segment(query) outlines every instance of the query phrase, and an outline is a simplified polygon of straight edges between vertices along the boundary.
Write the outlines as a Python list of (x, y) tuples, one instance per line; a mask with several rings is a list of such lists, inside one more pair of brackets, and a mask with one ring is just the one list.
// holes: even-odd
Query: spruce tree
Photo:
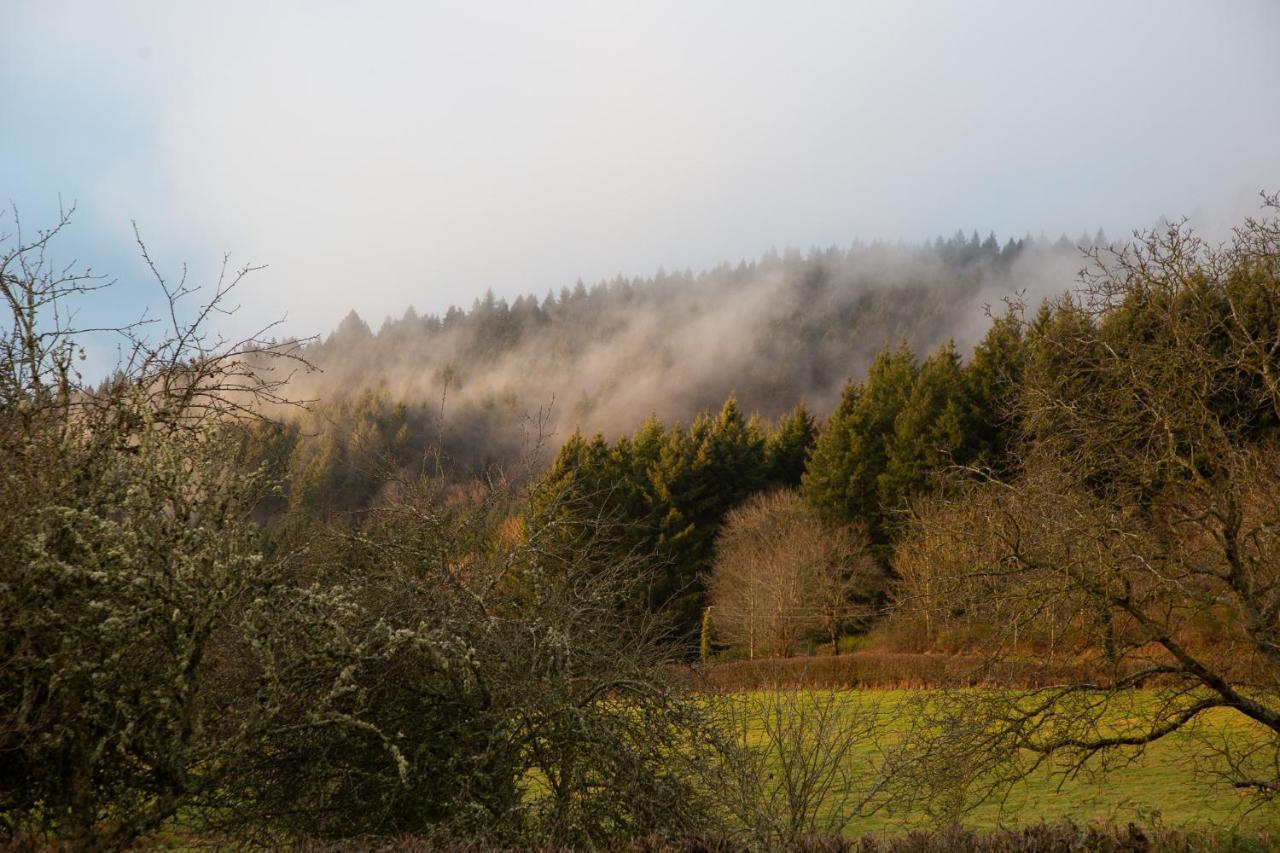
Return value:
[(948, 466), (970, 462), (976, 453), (976, 423), (973, 417), (966, 377), (954, 344), (949, 342), (923, 363), (914, 382), (908, 399), (895, 418), (893, 433), (886, 441), (885, 468), (877, 477), (877, 488), (881, 509), (881, 523), (890, 528), (896, 526), (896, 514), (905, 508), (910, 497), (928, 489), (931, 478)]
[(907, 403), (918, 369), (914, 356), (904, 342), (895, 350), (885, 348), (874, 360), (863, 383), (848, 387), (837, 411), (823, 428), (803, 480), (806, 499), (828, 523), (865, 522), (874, 543), (887, 543), (887, 533), (877, 481), (886, 468), (889, 443), (893, 436), (898, 415)]
[(977, 347), (966, 369), (972, 415), (975, 422), (977, 449), (976, 458), (989, 467), (998, 475), (1007, 475), (1011, 466), (1010, 455), (1019, 426), (1015, 410), (1016, 398), (1026, 363), (1026, 348), (1020, 319), (1010, 310), (1005, 315), (995, 318), (989, 330)]
[(814, 446), (817, 436), (817, 428), (813, 417), (802, 400), (786, 418), (782, 420), (766, 440), (764, 464), (768, 481), (773, 486), (800, 486), (808, 457)]
[(715, 418), (704, 415), (696, 420), (688, 435), (688, 444), (680, 455), (668, 455), (667, 464), (683, 463), (682, 470), (669, 470), (668, 492), (670, 496), (669, 525), (687, 525), (668, 542), (672, 547), (673, 572), (667, 593), (671, 598), (679, 631), (691, 637), (696, 629), (704, 597), (701, 577), (710, 569), (715, 540), (725, 513), (765, 485), (764, 449), (765, 439), (758, 425), (754, 427), (743, 414), (735, 398), (731, 395)]

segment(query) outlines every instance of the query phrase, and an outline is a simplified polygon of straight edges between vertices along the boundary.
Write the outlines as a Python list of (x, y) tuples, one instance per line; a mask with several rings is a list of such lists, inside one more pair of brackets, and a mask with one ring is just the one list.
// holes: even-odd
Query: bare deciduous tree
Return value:
[(875, 772), (881, 737), (886, 730), (878, 702), (863, 695), (852, 701), (845, 691), (802, 689), (761, 677), (751, 691), (715, 696), (715, 711), (743, 748), (724, 763), (712, 790), (750, 841), (761, 849), (788, 849), (807, 836), (843, 835), (852, 820), (879, 807), (882, 782)]
[[(1126, 250), (1095, 256), (1092, 275), (1029, 328), (1032, 353), (1019, 406), (1026, 429), (1019, 476), (1010, 483), (980, 478), (951, 499), (924, 504), (914, 534), (902, 545), (894, 564), (905, 579), (903, 605), (939, 623), (964, 621), (988, 668), (1013, 659), (1068, 657), (1091, 663), (1092, 679), (1063, 678), (1052, 686), (1029, 691), (961, 690), (920, 702), (913, 763), (928, 771), (911, 777), (914, 789), (937, 802), (939, 790), (967, 791), (975, 801), (1046, 765), (1068, 772), (1130, 760), (1148, 745), (1182, 731), (1177, 743), (1195, 746), (1200, 766), (1267, 800), (1280, 791), (1280, 350), (1280, 226), (1275, 219), (1249, 219), (1224, 246), (1209, 246), (1180, 224), (1146, 235)], [(1218, 731), (1217, 742), (1190, 736), (1208, 716), (1226, 713), (1240, 722)]]
[(759, 495), (729, 513), (717, 546), (709, 588), (716, 629), (722, 639), (744, 648), (752, 659), (758, 654), (794, 655), (803, 637), (817, 635), (830, 638), (834, 652), (840, 628), (860, 613), (860, 606), (876, 589), (881, 575), (866, 548), (866, 537), (854, 526), (825, 526), (794, 491), (785, 490)]

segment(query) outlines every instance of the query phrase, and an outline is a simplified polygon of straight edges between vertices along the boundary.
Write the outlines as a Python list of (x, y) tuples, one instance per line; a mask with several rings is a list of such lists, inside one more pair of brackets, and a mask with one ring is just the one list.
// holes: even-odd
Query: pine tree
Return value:
[(769, 484), (783, 486), (799, 486), (802, 479), (807, 461), (817, 439), (816, 421), (802, 400), (785, 419), (781, 421), (766, 440), (764, 463)]
[(975, 422), (977, 450), (975, 457), (999, 475), (1008, 474), (1010, 452), (1019, 428), (1015, 410), (1016, 395), (1021, 384), (1027, 356), (1021, 321), (1011, 309), (1003, 316), (995, 318), (989, 330), (975, 350), (966, 370), (972, 416)]
[(671, 596), (679, 631), (692, 637), (705, 596), (701, 578), (711, 566), (714, 542), (725, 514), (744, 499), (765, 486), (764, 437), (744, 416), (735, 398), (731, 395), (717, 417), (699, 416), (688, 434), (688, 444), (679, 456), (669, 455), (667, 463), (682, 462), (682, 470), (669, 470), (669, 526), (677, 526), (683, 522), (686, 526), (669, 539), (674, 569), (667, 595)]
[(861, 384), (848, 383), (844, 390), (837, 408), (820, 431), (802, 477), (803, 492), (806, 499), (827, 522), (848, 521), (853, 516), (850, 507), (852, 503), (851, 490), (854, 459), (851, 453), (852, 435), (851, 426), (863, 388)]
[(886, 467), (888, 442), (893, 436), (896, 419), (908, 400), (918, 370), (914, 356), (904, 342), (895, 350), (884, 349), (874, 360), (863, 383), (847, 388), (837, 411), (823, 428), (803, 480), (806, 499), (828, 523), (865, 522), (874, 543), (882, 544), (888, 540), (877, 482)]
[(970, 462), (976, 451), (976, 428), (965, 375), (955, 345), (949, 342), (923, 363), (912, 386), (909, 398), (896, 416), (892, 436), (886, 440), (885, 468), (876, 479), (882, 515), (880, 522), (890, 528), (896, 526), (895, 514), (905, 508), (910, 497), (927, 489), (931, 478), (948, 466)]

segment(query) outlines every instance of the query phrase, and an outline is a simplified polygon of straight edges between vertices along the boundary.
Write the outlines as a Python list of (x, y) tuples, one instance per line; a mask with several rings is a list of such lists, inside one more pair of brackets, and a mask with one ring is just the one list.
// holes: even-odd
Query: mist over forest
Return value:
[(177, 849), (880, 853), (1280, 850), (1280, 148), (1280, 1), (842, 2), (246, 2), (5, 0), (0, 40), (0, 623), (0, 851)]
[(472, 467), (511, 462), (539, 428), (552, 449), (576, 429), (609, 437), (632, 430), (650, 415), (687, 424), (702, 411), (715, 410), (733, 393), (744, 410), (773, 421), (804, 399), (820, 417), (830, 413), (847, 382), (860, 379), (878, 351), (904, 341), (916, 353), (930, 353), (951, 339), (964, 355), (989, 327), (988, 311), (1002, 312), (1004, 300), (1021, 300), (1030, 306), (1069, 289), (1085, 264), (1084, 251), (1107, 242), (1103, 232), (1070, 240), (980, 238), (977, 231), (915, 245), (857, 242), (847, 248), (771, 251), (756, 261), (723, 264), (703, 272), (660, 272), (649, 278), (616, 278), (587, 287), (582, 281), (540, 298), (528, 294), (509, 303), (488, 293), (466, 310), (452, 306), (444, 316), (417, 314), (411, 307), (398, 319), (388, 318), (376, 331), (353, 310), (333, 332), (303, 351), (318, 371), (294, 377), (294, 395), (331, 404), (369, 393), (416, 411), (420, 442), (441, 443), (456, 462)]

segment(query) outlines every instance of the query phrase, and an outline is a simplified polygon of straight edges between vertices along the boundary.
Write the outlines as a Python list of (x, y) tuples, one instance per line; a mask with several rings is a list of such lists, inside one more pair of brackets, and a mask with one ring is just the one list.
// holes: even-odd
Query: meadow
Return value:
[[(988, 799), (962, 816), (961, 825), (977, 830), (1069, 821), (1077, 823), (1105, 822), (1155, 827), (1236, 830), (1249, 833), (1276, 828), (1280, 823), (1275, 807), (1258, 807), (1221, 780), (1199, 770), (1195, 760), (1200, 739), (1227, 734), (1246, 735), (1246, 728), (1237, 716), (1226, 712), (1210, 716), (1198, 731), (1181, 731), (1155, 743), (1139, 755), (1130, 755), (1104, 773), (1094, 770), (1070, 775), (1046, 766), (1012, 788), (1005, 797)], [(896, 689), (847, 689), (843, 690), (801, 690), (788, 701), (766, 691), (742, 692), (732, 698), (746, 714), (748, 743), (761, 749), (767, 760), (779, 764), (778, 751), (771, 748), (765, 716), (772, 715), (785, 726), (796, 724), (781, 717), (811, 713), (813, 707), (831, 703), (835, 716), (825, 722), (872, 728), (872, 736), (859, 739), (841, 758), (850, 779), (868, 781), (905, 727), (909, 700), (920, 691)], [(889, 837), (915, 829), (937, 828), (938, 820), (919, 808), (895, 808), (891, 806), (852, 817), (844, 828), (845, 835), (882, 834)], [(821, 809), (825, 814), (840, 795), (834, 784)]]

